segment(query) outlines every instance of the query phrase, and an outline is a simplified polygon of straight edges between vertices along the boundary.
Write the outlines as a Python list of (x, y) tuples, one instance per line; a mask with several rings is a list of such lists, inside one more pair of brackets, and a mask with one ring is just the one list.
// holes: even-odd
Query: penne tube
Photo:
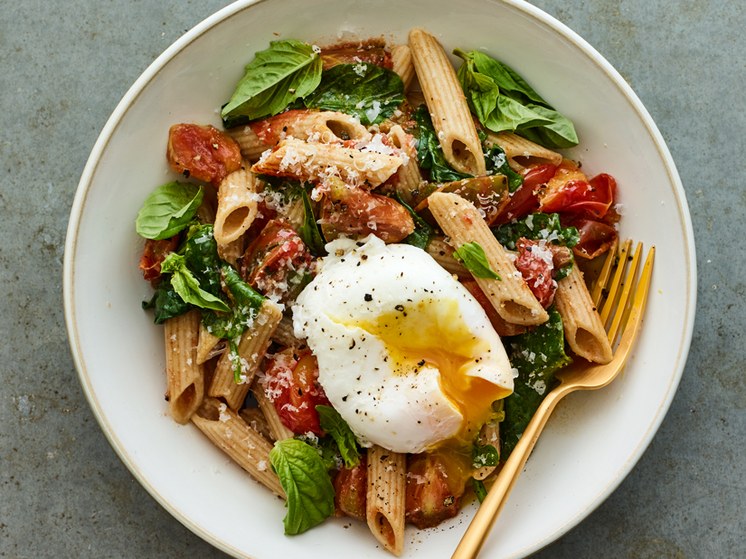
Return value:
[(257, 407), (243, 407), (238, 413), (242, 420), (254, 430), (263, 436), (267, 441), (272, 442), (275, 440), (272, 435), (267, 421), (261, 410)]
[(406, 160), (397, 171), (393, 178), (394, 183), (398, 194), (406, 204), (412, 206), (415, 194), (418, 191), (423, 180), (418, 165), (416, 145), (414, 137), (406, 133), (401, 126), (397, 124), (391, 127), (388, 136), (392, 144), (403, 152), (406, 156)]
[(200, 405), (204, 397), (204, 373), (202, 365), (198, 363), (197, 354), (200, 320), (200, 311), (192, 310), (184, 314), (166, 320), (164, 324), (166, 369), (167, 377), (167, 395), (169, 412), (173, 419), (179, 423), (185, 424)]
[(337, 177), (349, 185), (373, 188), (381, 184), (394, 174), (403, 162), (402, 157), (370, 151), (364, 151), (335, 144), (313, 143), (295, 139), (285, 139), (279, 143), (273, 151), (264, 154), (252, 168), (254, 173), (290, 177), (303, 181), (321, 181), (333, 177)]
[(486, 175), (486, 167), (482, 148), (471, 113), (455, 71), (443, 48), (434, 36), (421, 29), (413, 29), (409, 34), (409, 43), (417, 77), (422, 88), (426, 103), (445, 158), (455, 170), (477, 176)]
[(428, 199), (428, 207), (443, 231), (457, 249), (468, 243), (476, 243), (481, 247), (492, 270), (498, 275), (500, 279), (483, 278), (475, 275), (474, 278), (499, 315), (507, 322), (527, 326), (540, 324), (548, 320), (548, 314), (533, 294), (514, 265), (508, 254), (493, 235), (486, 223), (472, 203), (454, 193), (437, 192), (430, 195)]
[(191, 418), (195, 426), (201, 431), (218, 447), (255, 479), (280, 497), (285, 498), (285, 494), (276, 473), (272, 470), (269, 457), (272, 446), (260, 433), (253, 429), (235, 412), (218, 400), (211, 398), (207, 398)]
[(236, 410), (241, 406), (248, 392), (251, 383), (270, 343), (273, 332), (282, 317), (282, 313), (279, 307), (269, 300), (265, 300), (251, 327), (247, 328), (243, 334), (238, 344), (238, 355), (241, 361), (242, 372), (240, 382), (235, 382), (234, 366), (231, 360), (231, 353), (228, 349), (222, 354), (217, 363), (208, 391), (208, 396), (223, 398), (231, 409)]
[(288, 315), (283, 317), (272, 336), (273, 341), (285, 347), (298, 347), (305, 344), (295, 336), (292, 317)]
[(570, 273), (558, 282), (557, 290), (555, 296), (555, 305), (562, 318), (566, 341), (574, 353), (590, 361), (603, 364), (611, 361), (613, 354), (604, 326), (591, 298), (581, 272), (575, 263)]
[(233, 267), (238, 268), (238, 260), (244, 253), (244, 237), (240, 237), (235, 240), (225, 245), (218, 244), (217, 247), (218, 256), (232, 265)]
[(560, 165), (563, 159), (562, 155), (515, 134), (510, 132), (495, 133), (488, 130), (486, 137), (485, 144), (489, 147), (497, 145), (504, 151), (508, 161), (509, 166), (516, 172), (524, 172), (530, 165), (547, 164)]
[(398, 556), (402, 553), (404, 541), (405, 516), (406, 476), (406, 455), (390, 451), (375, 445), (367, 450), (367, 483), (366, 516), (368, 525), (372, 533), (385, 549)]
[(260, 197), (256, 191), (256, 177), (246, 168), (242, 168), (225, 177), (220, 183), (218, 191), (218, 201), (214, 225), (214, 237), (219, 247), (229, 245), (238, 240), (250, 227), (258, 213), (258, 201)]
[(402, 81), (404, 86), (405, 93), (409, 88), (415, 75), (415, 72), (411, 50), (408, 45), (396, 45), (391, 48), (392, 67), (393, 71), (398, 74)]
[(255, 382), (252, 392), (262, 414), (267, 424), (270, 435), (274, 441), (283, 440), (294, 437), (294, 433), (283, 424), (273, 403), (266, 394), (264, 387), (259, 382)]
[(211, 334), (200, 320), (199, 331), (199, 339), (197, 349), (197, 363), (202, 364), (221, 353), (226, 346), (220, 338)]
[(446, 242), (443, 237), (433, 237), (426, 248), (426, 252), (442, 267), (452, 274), (462, 278), (471, 278), (470, 272), (458, 261), (453, 257), (454, 248)]
[(256, 161), (262, 154), (265, 151), (271, 147), (264, 143), (254, 131), (250, 125), (244, 125), (236, 128), (228, 129), (227, 134), (233, 138), (239, 145), (242, 157), (246, 160), (251, 161)]

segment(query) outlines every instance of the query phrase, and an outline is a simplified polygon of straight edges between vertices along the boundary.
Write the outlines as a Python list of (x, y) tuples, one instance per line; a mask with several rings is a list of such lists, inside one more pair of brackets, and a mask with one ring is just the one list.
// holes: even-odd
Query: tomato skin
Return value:
[(333, 483), (335, 491), (335, 506), (338, 515), (345, 515), (362, 520), (366, 520), (367, 482), (367, 454), (363, 453), (357, 466), (350, 468), (344, 466), (339, 470), (334, 478)]
[(408, 210), (397, 201), (389, 197), (371, 193), (363, 189), (340, 184), (332, 186), (330, 192), (324, 196), (321, 205), (321, 228), (326, 240), (330, 241), (342, 236), (348, 236), (354, 238), (362, 238), (372, 233), (387, 243), (395, 243), (401, 241), (414, 231), (414, 221)]
[(174, 125), (170, 128), (167, 147), (167, 159), (171, 167), (176, 172), (209, 183), (217, 187), (227, 175), (239, 169), (242, 163), (242, 158), (239, 145), (229, 136), (212, 126), (204, 126), (193, 124), (183, 123)]
[(272, 402), (283, 424), (295, 434), (313, 433), (318, 436), (323, 435), (315, 405), (331, 405), (318, 382), (318, 365), (315, 357), (309, 349), (297, 351), (290, 348), (272, 356), (265, 372), (264, 384), (267, 396)]
[(541, 201), (540, 210), (548, 213), (557, 212), (569, 213), (594, 219), (602, 219), (614, 202), (616, 191), (616, 180), (610, 175), (603, 173), (588, 180), (573, 178), (548, 191)]
[(557, 284), (553, 277), (554, 269), (552, 251), (547, 247), (541, 247), (539, 242), (521, 237), (516, 243), (518, 255), (515, 261), (516, 269), (520, 272), (529, 288), (542, 306), (547, 309), (553, 302)]
[(160, 281), (161, 275), (161, 264), (168, 254), (175, 251), (178, 247), (179, 241), (179, 234), (168, 239), (158, 240), (146, 239), (139, 264), (139, 268), (142, 272), (143, 278), (154, 286)]
[(438, 453), (425, 453), (408, 456), (405, 505), (406, 515), (406, 520), (421, 529), (435, 526), (447, 519), (456, 516), (459, 510), (461, 497), (464, 491), (464, 486), (460, 476), (449, 470), (448, 464), (444, 461), (444, 457)]
[(604, 222), (589, 219), (579, 218), (574, 218), (562, 223), (565, 226), (573, 226), (577, 228), (579, 233), (580, 239), (577, 245), (573, 249), (574, 254), (579, 257), (590, 260), (606, 252), (614, 243), (618, 237), (618, 233), (614, 227)]
[(556, 173), (557, 166), (550, 164), (545, 164), (532, 167), (524, 174), (523, 183), (511, 196), (508, 202), (501, 210), (494, 220), (495, 225), (503, 224), (515, 219), (519, 219), (538, 210), (540, 204), (539, 200), (540, 190)]
[(383, 41), (375, 39), (370, 39), (363, 42), (348, 42), (334, 45), (322, 48), (321, 55), (323, 66), (323, 70), (325, 71), (339, 64), (350, 64), (367, 63), (383, 67), (389, 69), (393, 68), (391, 53), (386, 49)]
[(292, 109), (274, 116), (270, 117), (254, 122), (249, 125), (251, 129), (259, 138), (263, 143), (269, 146), (274, 146), (281, 140), (288, 125), (294, 122), (313, 111), (306, 109)]
[(239, 271), (243, 279), (253, 287), (268, 296), (276, 297), (283, 302), (294, 298), (304, 285), (305, 274), (311, 275), (313, 258), (300, 237), (290, 225), (281, 219), (270, 220), (246, 250), (240, 260)]

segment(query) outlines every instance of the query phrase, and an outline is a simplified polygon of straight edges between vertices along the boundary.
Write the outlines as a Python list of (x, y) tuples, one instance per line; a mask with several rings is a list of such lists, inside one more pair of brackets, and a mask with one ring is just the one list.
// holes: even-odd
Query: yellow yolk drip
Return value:
[(380, 339), (386, 346), (393, 372), (401, 375), (419, 371), (425, 364), (436, 367), (440, 373), (440, 384), (443, 394), (459, 411), (463, 418), (460, 432), (452, 439), (438, 443), (435, 447), (447, 447), (459, 454), (467, 453), (471, 462), (471, 446), (480, 428), (492, 415), (491, 403), (508, 395), (511, 391), (478, 377), (473, 377), (466, 374), (470, 364), (475, 367), (488, 349), (488, 344), (476, 336), (463, 321), (457, 301), (453, 300), (421, 301), (415, 304), (397, 306), (395, 310), (379, 315), (376, 320), (368, 322), (358, 322), (354, 324)]

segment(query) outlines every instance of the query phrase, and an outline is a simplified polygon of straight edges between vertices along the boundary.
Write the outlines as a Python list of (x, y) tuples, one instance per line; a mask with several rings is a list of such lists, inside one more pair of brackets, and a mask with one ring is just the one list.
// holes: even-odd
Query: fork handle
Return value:
[(494, 483), (484, 500), (481, 504), (454, 553), (451, 559), (475, 559), (478, 554), (505, 502), (551, 414), (558, 402), (572, 390), (565, 389), (561, 383), (557, 388), (549, 392), (538, 408), (496, 478)]

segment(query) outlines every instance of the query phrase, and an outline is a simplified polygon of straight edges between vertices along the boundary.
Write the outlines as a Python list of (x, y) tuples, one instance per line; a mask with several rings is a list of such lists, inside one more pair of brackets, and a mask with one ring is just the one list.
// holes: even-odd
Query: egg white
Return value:
[[(467, 405), (455, 401), (453, 395), (464, 387), (479, 383), (474, 389), (504, 396), (512, 391), (514, 373), (501, 342), (480, 305), (467, 290), (425, 252), (413, 246), (402, 244), (387, 245), (373, 235), (362, 241), (340, 239), (327, 245), (329, 256), (323, 259), (320, 272), (299, 296), (293, 308), (294, 327), (297, 337), (305, 338), (319, 361), (319, 380), (332, 404), (346, 421), (364, 446), (375, 444), (396, 452), (419, 453), (457, 436), (464, 426)], [(447, 384), (445, 371), (450, 366)]]

